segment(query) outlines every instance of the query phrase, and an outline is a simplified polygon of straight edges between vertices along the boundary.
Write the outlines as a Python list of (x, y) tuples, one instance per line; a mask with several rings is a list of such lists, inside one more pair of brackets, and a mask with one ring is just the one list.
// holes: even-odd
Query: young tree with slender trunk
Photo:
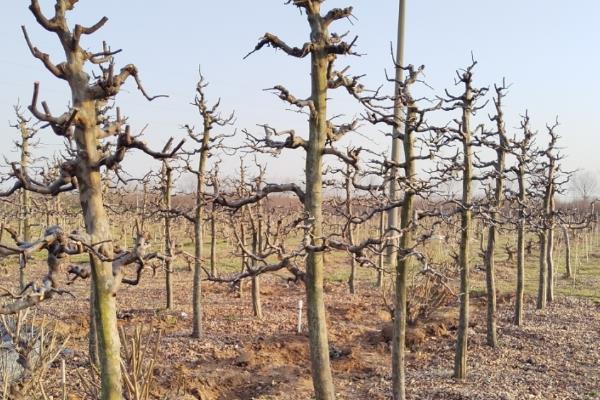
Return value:
[[(264, 228), (263, 224), (264, 220), (264, 213), (262, 201), (258, 201), (253, 206), (249, 206), (248, 213), (251, 231), (252, 243), (252, 250), (253, 254), (260, 254), (264, 252), (263, 244)], [(253, 314), (257, 319), (263, 319), (261, 294), (260, 289), (260, 275), (254, 275), (251, 279), (251, 286)], [(257, 192), (261, 191), (264, 183), (266, 167), (261, 165), (255, 160), (255, 163), (258, 170), (258, 174), (254, 180), (254, 186), (253, 191)], [(250, 262), (253, 268), (257, 267), (259, 262), (253, 257)]]
[(319, 238), (323, 237), (322, 192), (323, 157), (326, 150), (326, 142), (335, 141), (350, 129), (337, 130), (329, 120), (327, 112), (328, 90), (344, 86), (349, 90), (355, 86), (355, 82), (333, 69), (333, 64), (338, 55), (353, 54), (352, 49), (356, 39), (350, 43), (343, 42), (343, 36), (330, 34), (329, 27), (333, 22), (352, 16), (352, 8), (334, 9), (324, 14), (320, 13), (323, 0), (289, 0), (286, 4), (291, 4), (305, 12), (310, 28), (310, 40), (301, 47), (292, 47), (273, 34), (267, 33), (263, 36), (253, 51), (257, 51), (267, 45), (280, 50), (293, 57), (300, 58), (310, 56), (311, 74), (311, 96), (304, 101), (291, 95), (288, 90), (280, 86), (272, 88), (279, 94), (281, 99), (295, 106), (309, 110), (309, 137), (307, 141), (302, 140), (300, 146), (306, 150), (305, 181), (306, 187), (303, 199), (304, 208), (307, 215), (307, 223), (310, 228), (307, 239), (310, 243), (306, 260), (306, 286), (310, 349), (313, 383), (316, 400), (333, 400), (335, 396), (329, 357), (329, 350), (323, 290), (323, 252), (318, 249)]
[(193, 105), (197, 108), (202, 120), (202, 131), (197, 134), (191, 126), (186, 125), (189, 137), (200, 146), (192, 154), (198, 154), (198, 163), (195, 169), (188, 163), (188, 171), (194, 174), (196, 178), (195, 204), (192, 215), (185, 215), (194, 225), (194, 265), (193, 286), (192, 290), (193, 296), (192, 304), (193, 308), (192, 329), (192, 338), (198, 338), (202, 337), (202, 294), (201, 290), (202, 274), (203, 243), (206, 181), (208, 177), (208, 161), (212, 150), (220, 146), (226, 135), (214, 135), (212, 131), (215, 126), (226, 126), (231, 124), (234, 118), (233, 114), (227, 117), (222, 117), (219, 111), (220, 99), (212, 106), (208, 106), (205, 90), (208, 85), (201, 73), (196, 88), (196, 94)]
[(535, 168), (533, 165), (536, 161), (536, 152), (533, 147), (534, 133), (529, 127), (530, 118), (526, 112), (520, 124), (522, 135), (520, 139), (514, 138), (510, 140), (510, 152), (516, 159), (516, 165), (511, 167), (511, 171), (516, 175), (518, 189), (516, 193), (512, 194), (512, 199), (517, 205), (517, 281), (515, 299), (515, 304), (514, 323), (519, 326), (523, 325), (524, 319), (523, 313), (524, 295), (525, 273), (525, 262), (526, 250), (525, 241), (527, 220), (529, 216), (528, 207), (528, 178)]
[[(414, 250), (418, 243), (413, 235), (417, 225), (415, 201), (418, 196), (425, 200), (431, 192), (432, 183), (418, 177), (417, 160), (431, 159), (437, 148), (436, 139), (419, 137), (419, 134), (430, 131), (443, 131), (428, 125), (425, 116), (441, 107), (441, 102), (429, 108), (422, 108), (412, 93), (413, 87), (419, 80), (425, 66), (417, 67), (396, 65), (396, 68), (404, 71), (399, 76), (407, 75), (400, 81), (394, 80), (396, 91), (392, 99), (394, 103), (394, 111), (398, 106), (406, 112), (401, 118), (402, 132), (397, 132), (397, 136), (403, 145), (401, 151), (404, 162), (386, 161), (386, 166), (390, 172), (388, 179), (396, 180), (396, 187), (402, 190), (404, 194), (403, 199), (390, 198), (388, 206), (394, 208), (401, 207), (400, 227), (391, 228), (394, 235), (399, 234), (399, 240), (395, 250), (396, 256), (394, 276), (395, 289), (392, 346), (392, 391), (394, 399), (406, 399), (405, 345), (406, 339), (408, 272), (412, 261), (415, 257)], [(360, 99), (367, 110), (367, 118), (372, 124), (383, 123), (394, 126), (399, 123), (397, 115), (387, 115), (387, 107), (379, 105), (375, 102), (379, 95)], [(418, 139), (422, 148), (429, 150), (424, 155), (419, 152), (417, 146)], [(391, 172), (394, 168), (403, 174), (397, 175)]]
[[(31, 161), (31, 147), (33, 144), (31, 141), (38, 131), (38, 128), (30, 123), (30, 119), (26, 118), (22, 112), (21, 108), (17, 104), (14, 109), (17, 121), (12, 127), (18, 129), (20, 134), (20, 141), (15, 143), (20, 153), (20, 167), (24, 174), (27, 175)], [(30, 217), (31, 211), (31, 202), (29, 190), (21, 189), (20, 196), (19, 233), (23, 241), (30, 242), (32, 238), (30, 233), (31, 227)], [(25, 263), (21, 263), (22, 267), (19, 270), (19, 279), (21, 290), (25, 289), (26, 283), (25, 269), (24, 267)]]
[[(172, 208), (173, 168), (169, 162), (166, 160), (162, 162), (161, 181), (161, 188), (163, 196), (162, 201), (165, 212), (163, 218), (164, 238), (164, 251), (167, 258), (164, 263), (165, 275), (166, 305), (166, 309), (168, 310), (172, 309), (173, 305), (172, 269), (172, 263), (171, 258), (173, 255), (173, 244), (171, 228), (171, 224), (172, 216), (170, 212)], [(163, 150), (165, 153), (168, 149), (168, 145)]]
[(554, 265), (553, 258), (555, 207), (555, 196), (559, 182), (559, 162), (562, 158), (557, 149), (557, 144), (558, 136), (555, 131), (558, 126), (558, 121), (551, 125), (547, 125), (546, 129), (549, 136), (549, 141), (546, 147), (539, 154), (545, 158), (539, 171), (539, 176), (537, 184), (543, 197), (540, 233), (540, 271), (539, 275), (537, 308), (541, 309), (545, 308), (547, 302), (553, 301), (554, 297)]
[(484, 106), (477, 106), (477, 101), (487, 93), (487, 88), (476, 89), (473, 85), (473, 70), (478, 62), (474, 61), (465, 70), (457, 71), (457, 83), (464, 86), (463, 92), (457, 96), (453, 96), (446, 89), (446, 97), (445, 102), (450, 103), (450, 107), (443, 107), (448, 111), (459, 109), (461, 113), (461, 118), (455, 122), (459, 126), (447, 128), (450, 133), (449, 141), (459, 141), (461, 148), (461, 159), (452, 159), (454, 165), (450, 168), (462, 174), (462, 198), (457, 206), (460, 211), (461, 219), (461, 228), (459, 258), (460, 280), (460, 306), (454, 369), (454, 378), (461, 380), (467, 379), (467, 357), (470, 287), (470, 261), (472, 230), (473, 204), (473, 184), (474, 176), (473, 143), (475, 133), (472, 127), (472, 119), (475, 112)]
[[(494, 102), (496, 113), (491, 119), (496, 125), (496, 132), (483, 132), (481, 139), (483, 145), (494, 150), (496, 154), (496, 159), (488, 164), (493, 167), (492, 176), (495, 180), (490, 207), (489, 217), (491, 221), (488, 228), (487, 243), (484, 256), (486, 272), (486, 295), (487, 299), (486, 338), (487, 345), (493, 347), (497, 347), (496, 310), (495, 256), (497, 239), (499, 214), (503, 206), (504, 194), (504, 186), (506, 162), (506, 153), (508, 149), (508, 141), (504, 117), (503, 106), (503, 100), (506, 95), (507, 88), (505, 83), (499, 86), (495, 84), (495, 90), (496, 94)], [(493, 139), (497, 136), (497, 140)]]
[[(354, 245), (354, 234), (355, 230), (353, 225), (350, 220), (353, 213), (353, 188), (352, 184), (353, 172), (351, 165), (347, 164), (344, 174), (344, 185), (345, 197), (344, 202), (345, 210), (345, 214), (349, 220), (344, 225), (343, 234), (350, 245)], [(348, 280), (349, 290), (351, 294), (356, 294), (356, 282), (357, 266), (356, 259), (354, 254), (350, 254), (350, 274)]]

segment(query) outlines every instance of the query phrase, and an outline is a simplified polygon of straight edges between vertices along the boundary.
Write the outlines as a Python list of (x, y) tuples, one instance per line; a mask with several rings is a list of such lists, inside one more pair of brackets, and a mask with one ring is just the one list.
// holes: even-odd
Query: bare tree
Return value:
[(560, 165), (560, 161), (563, 157), (559, 152), (557, 145), (559, 137), (555, 130), (558, 126), (558, 121), (553, 124), (545, 126), (549, 137), (549, 141), (547, 145), (539, 154), (545, 159), (541, 164), (536, 184), (543, 196), (543, 213), (541, 217), (540, 244), (540, 269), (538, 289), (538, 298), (537, 305), (538, 309), (545, 308), (547, 300), (550, 303), (554, 298), (554, 262), (553, 258), (554, 238), (555, 216), (555, 195), (562, 190), (564, 190), (564, 184), (569, 180), (563, 181), (564, 178), (561, 173)]
[[(24, 36), (32, 55), (41, 61), (48, 71), (57, 78), (65, 81), (71, 89), (71, 109), (59, 116), (54, 116), (46, 103), (42, 102), (43, 111), (38, 108), (39, 83), (35, 82), (32, 100), (29, 109), (36, 118), (51, 127), (55, 134), (74, 142), (71, 152), (72, 158), (63, 162), (59, 174), (52, 183), (45, 185), (31, 177), (17, 164), (12, 164), (12, 174), (16, 180), (14, 186), (2, 195), (7, 195), (21, 188), (43, 194), (55, 194), (77, 188), (87, 233), (86, 242), (89, 246), (91, 273), (93, 278), (94, 320), (98, 336), (102, 390), (102, 399), (120, 399), (122, 395), (119, 342), (117, 328), (115, 292), (119, 283), (113, 274), (113, 247), (108, 219), (102, 198), (103, 186), (100, 168), (117, 169), (128, 149), (137, 148), (157, 158), (164, 158), (172, 155), (152, 151), (141, 141), (133, 137), (129, 128), (123, 129), (124, 122), (119, 113), (112, 123), (98, 117), (107, 101), (118, 94), (123, 84), (131, 78), (135, 81), (139, 90), (149, 100), (156, 98), (148, 95), (141, 83), (137, 68), (131, 63), (116, 71), (113, 56), (120, 51), (113, 51), (105, 44), (100, 52), (92, 53), (81, 47), (80, 42), (83, 35), (90, 35), (98, 31), (108, 20), (105, 16), (91, 27), (76, 25), (71, 29), (67, 23), (66, 14), (74, 9), (76, 0), (56, 0), (53, 15), (50, 19), (42, 12), (38, 0), (31, 0), (29, 8), (40, 26), (48, 31), (56, 34), (63, 49), (66, 60), (56, 65), (48, 55), (34, 46), (26, 30), (22, 27)], [(101, 73), (92, 79), (86, 70), (89, 64), (98, 66)], [(116, 146), (99, 145), (101, 141), (117, 135)]]
[[(393, 79), (397, 91), (392, 98), (394, 115), (387, 115), (389, 107), (380, 101), (386, 99), (377, 93), (373, 96), (366, 96), (360, 99), (367, 110), (367, 118), (372, 124), (385, 123), (394, 127), (394, 131), (402, 145), (401, 154), (405, 161), (384, 160), (383, 165), (385, 178), (396, 180), (396, 188), (404, 192), (403, 199), (399, 200), (392, 196), (387, 200), (386, 207), (395, 208), (402, 207), (399, 227), (389, 228), (392, 232), (381, 232), (380, 235), (400, 235), (395, 247), (396, 261), (394, 274), (395, 288), (393, 325), (392, 357), (393, 399), (405, 399), (405, 352), (407, 309), (408, 271), (414, 259), (423, 262), (423, 255), (414, 249), (426, 240), (429, 234), (417, 239), (415, 234), (419, 219), (415, 203), (418, 197), (426, 200), (432, 193), (433, 187), (439, 183), (418, 177), (417, 161), (432, 158), (438, 147), (438, 139), (434, 137), (421, 137), (424, 132), (444, 133), (446, 129), (438, 129), (429, 125), (426, 119), (428, 113), (439, 109), (442, 103), (440, 102), (428, 108), (422, 107), (420, 103), (428, 99), (418, 99), (414, 97), (412, 91), (415, 84), (420, 81), (425, 66), (416, 67), (395, 65), (407, 75), (400, 81)], [(397, 106), (406, 111), (399, 119), (396, 113)], [(425, 148), (425, 153), (420, 152), (418, 148)], [(396, 129), (400, 122), (402, 131)], [(428, 216), (426, 212), (421, 218)], [(397, 174), (401, 170), (401, 175)]]
[(186, 125), (188, 136), (199, 146), (192, 154), (198, 154), (198, 163), (196, 168), (191, 167), (188, 162), (188, 171), (194, 174), (196, 179), (195, 205), (192, 215), (187, 215), (187, 219), (194, 223), (194, 254), (193, 305), (192, 338), (200, 338), (202, 334), (202, 295), (201, 291), (203, 250), (204, 216), (206, 183), (208, 170), (208, 160), (213, 150), (221, 145), (222, 141), (228, 135), (214, 135), (212, 131), (215, 126), (226, 126), (232, 123), (234, 116), (222, 117), (219, 111), (220, 100), (210, 107), (207, 101), (205, 90), (208, 84), (200, 73), (200, 79), (196, 87), (196, 94), (193, 105), (197, 108), (202, 120), (202, 132), (196, 133), (193, 127)]
[(501, 86), (495, 85), (495, 90), (496, 94), (494, 100), (496, 114), (490, 118), (496, 125), (496, 131), (492, 132), (484, 132), (481, 139), (483, 145), (494, 150), (496, 154), (496, 160), (489, 163), (485, 163), (481, 166), (491, 166), (493, 169), (491, 176), (495, 181), (489, 215), (491, 222), (488, 229), (487, 246), (485, 250), (486, 284), (487, 306), (487, 319), (486, 317), (487, 329), (486, 340), (488, 345), (492, 347), (497, 347), (496, 316), (496, 294), (495, 271), (495, 255), (497, 235), (499, 221), (498, 220), (499, 212), (502, 208), (504, 196), (504, 184), (506, 157), (506, 153), (508, 149), (507, 136), (503, 108), (503, 100), (506, 95), (507, 85), (503, 82)]
[(456, 171), (462, 174), (462, 198), (457, 205), (461, 215), (461, 232), (459, 258), (460, 278), (460, 307), (454, 370), (454, 377), (461, 380), (467, 378), (467, 352), (469, 315), (470, 265), (469, 261), (472, 235), (473, 199), (473, 180), (477, 179), (474, 174), (473, 143), (475, 131), (472, 126), (472, 117), (475, 112), (486, 105), (478, 106), (477, 101), (486, 94), (487, 88), (474, 88), (473, 83), (473, 70), (477, 63), (473, 61), (470, 66), (463, 70), (457, 71), (457, 77), (456, 84), (462, 85), (464, 89), (460, 95), (453, 96), (446, 89), (446, 97), (445, 102), (450, 104), (443, 109), (450, 111), (458, 108), (461, 112), (461, 117), (455, 121), (456, 127), (449, 127), (449, 141), (458, 141), (461, 146), (461, 158), (455, 157), (451, 159), (450, 170)]
[[(32, 124), (30, 119), (24, 116), (20, 106), (16, 105), (14, 109), (16, 117), (16, 123), (11, 125), (14, 128), (19, 130), (21, 140), (15, 143), (20, 152), (20, 166), (24, 174), (28, 174), (30, 165), (32, 161), (31, 148), (34, 144), (31, 141), (38, 132), (38, 128), (37, 124)], [(24, 242), (29, 242), (31, 239), (31, 224), (30, 220), (31, 210), (31, 202), (29, 190), (20, 189), (20, 206), (19, 227), (18, 231)], [(26, 282), (25, 269), (20, 267), (19, 274), (19, 278), (21, 290), (25, 288)]]
[(334, 9), (324, 14), (321, 13), (322, 0), (290, 0), (286, 2), (297, 7), (306, 14), (311, 31), (310, 36), (311, 40), (300, 47), (292, 47), (276, 36), (267, 32), (261, 39), (253, 52), (268, 45), (296, 58), (311, 57), (311, 96), (305, 100), (298, 99), (286, 89), (280, 86), (273, 87), (281, 99), (292, 105), (309, 111), (309, 139), (298, 141), (297, 146), (306, 149), (306, 189), (303, 201), (307, 217), (307, 223), (310, 227), (309, 242), (316, 247), (309, 248), (306, 261), (307, 269), (307, 300), (308, 322), (311, 328), (309, 333), (313, 383), (317, 400), (333, 400), (335, 396), (330, 365), (325, 310), (323, 295), (323, 254), (317, 244), (323, 235), (322, 226), (322, 185), (323, 157), (326, 150), (326, 143), (336, 141), (353, 128), (337, 128), (328, 120), (327, 113), (328, 90), (343, 87), (352, 90), (356, 85), (355, 81), (334, 70), (333, 64), (338, 55), (351, 54), (356, 39), (349, 43), (343, 42), (343, 36), (329, 33), (329, 28), (332, 23), (352, 16), (352, 8)]
[(530, 120), (529, 115), (525, 113), (520, 124), (522, 134), (519, 139), (515, 138), (510, 140), (510, 151), (516, 159), (516, 165), (510, 169), (516, 175), (516, 179), (518, 183), (518, 191), (515, 193), (510, 192), (510, 198), (517, 206), (517, 218), (516, 222), (517, 228), (517, 283), (516, 287), (514, 323), (517, 325), (523, 325), (523, 319), (524, 286), (525, 280), (525, 253), (530, 254), (532, 242), (530, 240), (526, 248), (525, 244), (526, 226), (530, 211), (528, 209), (528, 197), (529, 192), (527, 188), (528, 178), (534, 172), (537, 152), (534, 148), (534, 133), (529, 127)]
[[(172, 204), (173, 174), (173, 167), (167, 159), (162, 162), (161, 181), (161, 189), (163, 196), (162, 200), (165, 211), (163, 216), (164, 226), (164, 251), (167, 256), (164, 267), (165, 271), (166, 308), (170, 310), (173, 306), (172, 272), (172, 265), (171, 258), (174, 252), (174, 245), (172, 237), (171, 222), (173, 215), (171, 214)], [(171, 141), (163, 148), (163, 152), (168, 151), (171, 145)]]
[(572, 178), (570, 187), (572, 191), (578, 198), (582, 200), (587, 207), (590, 203), (592, 199), (596, 196), (600, 187), (597, 177), (593, 172), (584, 170), (580, 170), (575, 173)]

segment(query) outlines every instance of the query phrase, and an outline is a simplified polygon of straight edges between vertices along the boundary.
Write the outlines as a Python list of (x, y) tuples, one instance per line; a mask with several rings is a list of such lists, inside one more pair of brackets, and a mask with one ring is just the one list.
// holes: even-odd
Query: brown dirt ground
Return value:
[[(175, 276), (175, 311), (163, 311), (163, 277), (146, 274), (138, 287), (125, 287), (119, 292), (120, 323), (127, 327), (143, 324), (164, 331), (154, 374), (157, 381), (154, 398), (215, 400), (220, 399), (302, 400), (311, 398), (312, 389), (308, 358), (308, 341), (306, 333), (296, 334), (297, 301), (304, 298), (303, 286), (287, 283), (278, 276), (264, 277), (262, 286), (264, 319), (260, 322), (252, 317), (249, 285), (241, 298), (227, 286), (208, 283), (204, 285), (204, 337), (199, 340), (190, 340), (191, 322), (191, 272), (177, 270)], [(525, 327), (516, 327), (511, 324), (513, 300), (505, 295), (499, 298), (499, 348), (491, 349), (485, 345), (485, 298), (472, 298), (472, 323), (469, 342), (469, 376), (467, 382), (457, 382), (451, 377), (453, 361), (456, 317), (455, 303), (437, 312), (429, 319), (410, 329), (407, 374), (408, 398), (417, 399), (600, 399), (600, 302), (560, 297), (545, 310), (535, 311), (532, 298), (527, 301)], [(385, 312), (380, 294), (367, 282), (361, 282), (358, 295), (350, 295), (345, 284), (328, 282), (326, 286), (330, 340), (339, 355), (332, 363), (338, 399), (389, 399), (391, 382), (389, 345), (382, 339), (389, 315)], [(38, 312), (58, 321), (58, 330), (72, 336), (66, 357), (71, 393), (78, 393), (78, 380), (75, 370), (84, 370), (87, 350), (87, 283), (79, 281), (72, 286), (76, 301), (65, 296), (43, 304)], [(14, 272), (0, 274), (0, 282), (15, 282)], [(40, 263), (31, 273), (41, 273), (44, 267)], [(83, 398), (73, 394), (72, 399)]]

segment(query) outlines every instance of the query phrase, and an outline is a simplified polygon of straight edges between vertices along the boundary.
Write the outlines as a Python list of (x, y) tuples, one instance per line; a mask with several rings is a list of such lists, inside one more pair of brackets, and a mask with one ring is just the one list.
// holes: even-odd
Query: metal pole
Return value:
[[(400, 83), (403, 78), (403, 70), (399, 67), (404, 66), (405, 17), (406, 12), (406, 0), (399, 0), (399, 7), (398, 24), (395, 74), (395, 93), (394, 116), (396, 123), (392, 133), (392, 153), (391, 158), (394, 163), (401, 163), (402, 147), (402, 142), (400, 136), (403, 129), (402, 117), (403, 107), (401, 102), (397, 95), (400, 88)], [(397, 179), (399, 172), (398, 168), (391, 168), (391, 180), (389, 186), (389, 196), (392, 201), (399, 200), (400, 196)], [(399, 227), (399, 213), (397, 208), (393, 208), (388, 211), (388, 229), (391, 235), (395, 235), (393, 230)], [(389, 246), (387, 250), (387, 265), (392, 268), (395, 264), (395, 252), (393, 246)], [(398, 240), (393, 240), (391, 244), (395, 244)]]
[[(395, 307), (394, 336), (392, 354), (392, 386), (393, 400), (405, 400), (405, 351), (404, 347), (406, 319), (406, 272), (401, 270), (393, 247), (389, 246), (387, 254), (389, 255), (388, 264), (396, 274), (394, 275), (396, 284), (395, 293)], [(395, 122), (393, 130), (392, 149), (392, 161), (396, 163), (402, 163), (402, 149), (403, 145), (401, 135), (404, 130), (403, 116), (404, 106), (399, 94), (403, 78), (404, 56), (405, 28), (406, 0), (399, 0), (398, 30), (395, 66), (394, 118)], [(393, 168), (390, 185), (390, 198), (394, 201), (401, 199), (397, 179), (400, 175), (400, 168)], [(388, 228), (400, 228), (400, 221), (398, 209), (391, 209), (388, 218)], [(393, 239), (390, 244), (397, 244), (399, 239)], [(392, 235), (397, 236), (395, 230), (389, 230)]]

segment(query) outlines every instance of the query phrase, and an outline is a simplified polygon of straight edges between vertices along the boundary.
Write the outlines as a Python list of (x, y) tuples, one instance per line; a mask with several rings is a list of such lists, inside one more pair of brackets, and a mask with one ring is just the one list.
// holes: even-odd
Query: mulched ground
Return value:
[[(296, 334), (297, 303), (304, 298), (302, 285), (288, 284), (279, 277), (264, 277), (262, 284), (264, 320), (253, 319), (249, 285), (241, 298), (227, 286), (207, 283), (204, 287), (204, 338), (191, 340), (191, 273), (183, 270), (175, 274), (175, 311), (163, 311), (163, 276), (145, 275), (140, 286), (123, 288), (119, 294), (120, 323), (129, 328), (140, 324), (164, 331), (155, 369), (157, 399), (276, 399), (280, 400), (311, 399), (312, 388), (308, 358), (308, 341), (306, 333)], [(600, 399), (600, 302), (561, 297), (542, 311), (535, 311), (532, 298), (526, 304), (526, 326), (516, 327), (511, 324), (513, 302), (510, 296), (502, 296), (498, 305), (499, 347), (494, 350), (485, 345), (485, 298), (472, 299), (472, 323), (469, 342), (469, 374), (467, 382), (457, 382), (451, 378), (454, 353), (456, 313), (453, 303), (437, 312), (429, 319), (410, 329), (407, 380), (408, 397), (414, 399)], [(361, 282), (358, 295), (350, 296), (344, 283), (327, 283), (326, 292), (335, 384), (339, 399), (388, 399), (390, 395), (390, 350), (382, 335), (382, 329), (390, 319), (379, 292), (366, 282)], [(77, 300), (66, 297), (55, 299), (41, 306), (39, 312), (59, 321), (58, 329), (73, 336), (66, 357), (72, 399), (79, 399), (77, 369), (84, 369), (87, 346), (87, 282), (76, 282), (72, 288)], [(0, 282), (16, 282), (13, 271), (0, 276)], [(31, 273), (41, 273), (44, 267), (40, 263)]]

